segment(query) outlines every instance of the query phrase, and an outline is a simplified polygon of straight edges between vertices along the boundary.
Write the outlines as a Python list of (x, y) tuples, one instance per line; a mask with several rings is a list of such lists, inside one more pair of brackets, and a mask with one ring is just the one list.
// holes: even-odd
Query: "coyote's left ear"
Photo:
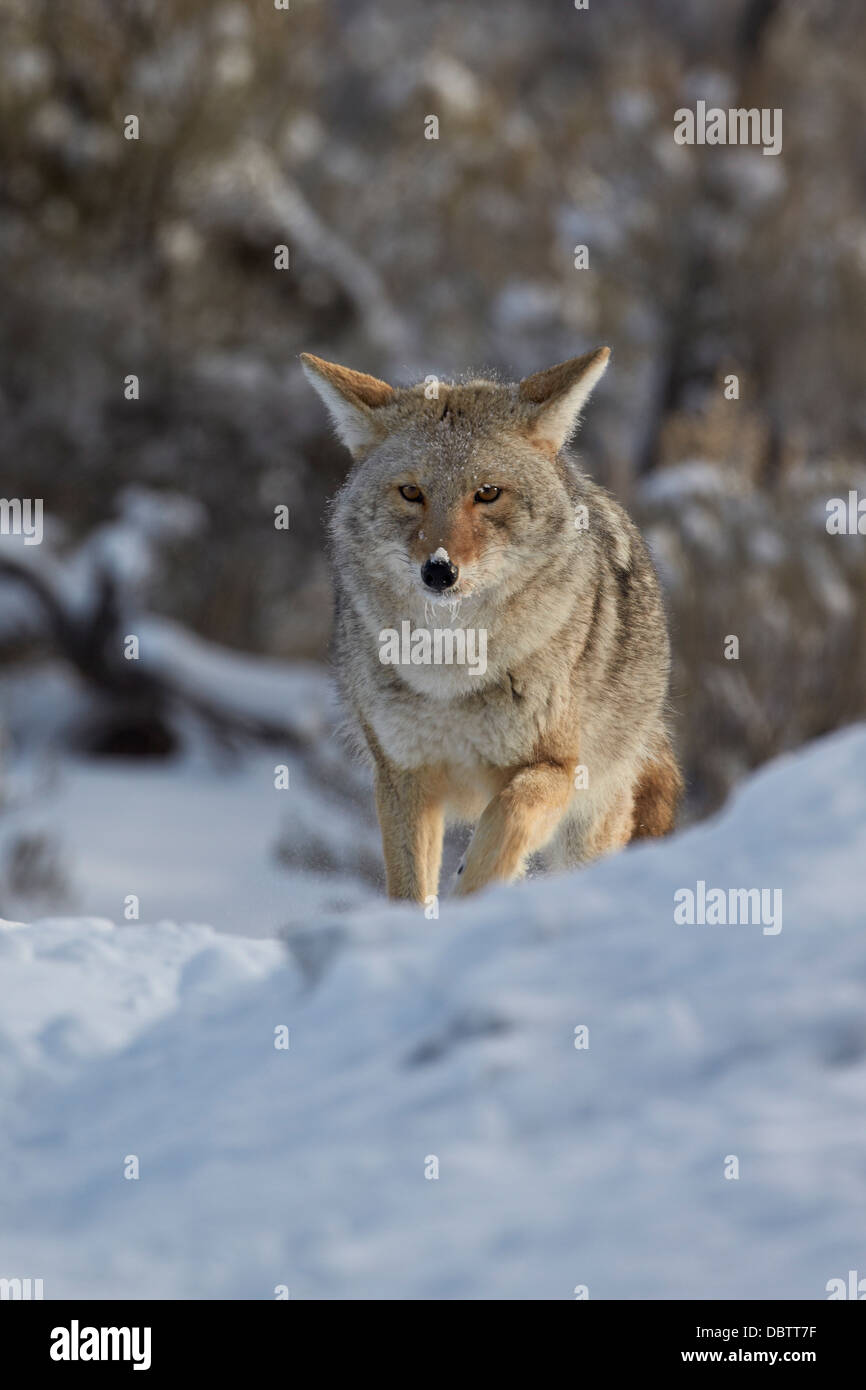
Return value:
[(558, 450), (564, 445), (577, 425), (580, 412), (593, 389), (604, 373), (610, 356), (610, 348), (602, 347), (591, 352), (545, 370), (523, 380), (519, 386), (519, 398), (535, 408), (532, 415), (531, 430), (534, 437)]
[(394, 400), (396, 393), (392, 386), (372, 376), (329, 362), (304, 352), (300, 357), (304, 372), (328, 409), (341, 440), (356, 458), (383, 436), (384, 432), (376, 418), (376, 411)]

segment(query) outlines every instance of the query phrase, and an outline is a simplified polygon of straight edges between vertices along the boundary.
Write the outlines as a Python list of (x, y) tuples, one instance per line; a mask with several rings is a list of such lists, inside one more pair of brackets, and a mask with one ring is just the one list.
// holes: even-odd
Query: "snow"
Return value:
[[(0, 1275), (44, 1278), (46, 1297), (271, 1298), (280, 1284), (295, 1298), (568, 1299), (584, 1283), (591, 1298), (824, 1298), (826, 1281), (862, 1267), (866, 1231), (862, 1118), (866, 1089), (866, 945), (862, 935), (866, 818), (866, 728), (842, 731), (764, 769), (745, 783), (722, 815), (662, 843), (642, 845), (583, 872), (497, 889), (470, 902), (442, 901), (438, 920), (372, 898), (341, 912), (313, 909), (280, 940), (251, 937), (238, 902), (259, 900), (251, 881), (232, 900), (233, 932), (185, 921), (114, 924), (93, 916), (4, 925), (0, 935), (0, 1089), (6, 1121), (0, 1135)], [(675, 926), (674, 892), (697, 883), (783, 891), (783, 931), (766, 936), (759, 925)], [(123, 1178), (129, 1155), (139, 1157), (140, 1178)], [(273, 1046), (279, 1027), (289, 1028), (289, 1050)], [(573, 1045), (581, 1024), (590, 1030), (587, 1050)], [(740, 1178), (723, 1176), (735, 1155)]]
[(329, 716), (333, 717), (335, 701), (331, 682), (320, 666), (298, 662), (292, 664), (239, 653), (203, 639), (169, 619), (147, 616), (138, 623), (144, 667), (174, 678), (178, 686), (191, 692), (216, 690), (222, 708), (272, 721), (275, 725), (287, 727), (296, 738), (310, 739), (320, 737), (327, 731)]
[[(344, 909), (373, 898), (381, 851), (374, 817), (360, 824), (351, 804), (321, 783), (327, 768), (319, 754), (314, 781), (303, 757), (278, 749), (250, 751), (221, 763), (197, 754), (170, 762), (150, 761), (132, 768), (121, 760), (64, 757), (18, 768), (6, 778), (7, 805), (0, 826), (0, 853), (8, 861), (21, 840), (55, 847), (66, 889), (62, 897), (76, 912), (93, 917), (122, 918), (129, 895), (137, 896), (141, 920), (198, 920), (235, 935), (267, 936), (318, 913)], [(367, 782), (345, 752), (333, 751), (334, 777), (360, 789)], [(6, 913), (27, 916), (32, 902), (7, 888)], [(288, 767), (290, 786), (284, 791), (275, 788), (275, 768)], [(29, 712), (35, 722), (43, 704)]]
[[(0, 792), (0, 859), (8, 864), (21, 842), (53, 848), (64, 890), (50, 909), (118, 920), (130, 894), (139, 898), (141, 920), (194, 920), (237, 935), (268, 936), (320, 912), (339, 910), (371, 899), (383, 871), (369, 774), (358, 766), (333, 731), (338, 718), (330, 676), (318, 666), (277, 662), (231, 652), (196, 637), (166, 619), (149, 617), (139, 621), (142, 667), (170, 678), (175, 689), (214, 693), (219, 708), (285, 730), (286, 738), (265, 746), (241, 740), (236, 748), (217, 746), (187, 712), (177, 716), (185, 754), (175, 759), (130, 760), (73, 756), (68, 748), (92, 707), (89, 695), (60, 663), (3, 672), (0, 690), (7, 753)], [(4, 915), (30, 918), (46, 908), (5, 882)], [(277, 786), (280, 769), (288, 771), (288, 786)]]

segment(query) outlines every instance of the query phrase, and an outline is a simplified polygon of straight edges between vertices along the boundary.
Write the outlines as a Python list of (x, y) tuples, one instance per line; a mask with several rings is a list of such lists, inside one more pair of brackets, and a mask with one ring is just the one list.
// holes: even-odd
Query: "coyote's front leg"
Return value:
[(456, 892), (462, 896), (476, 891), (494, 880), (511, 880), (519, 876), (529, 855), (543, 846), (553, 833), (569, 802), (573, 784), (574, 764), (543, 762), (517, 770), (486, 807), (476, 827)]
[(375, 774), (375, 794), (384, 852), (388, 896), (395, 899), (410, 900), (423, 903), (437, 892), (442, 852), (444, 825), (441, 793), (436, 777), (426, 769), (404, 771), (383, 759), (377, 759)]

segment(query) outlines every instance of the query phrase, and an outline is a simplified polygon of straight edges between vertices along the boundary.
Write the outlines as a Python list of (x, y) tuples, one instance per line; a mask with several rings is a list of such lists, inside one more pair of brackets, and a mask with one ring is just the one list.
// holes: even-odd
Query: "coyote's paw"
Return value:
[[(473, 890), (465, 888), (465, 873), (467, 862), (471, 848), (471, 843), (461, 859), (459, 864), (452, 877), (450, 885), (450, 896), (464, 896)], [(512, 882), (519, 882), (531, 876), (529, 864), (524, 861), (507, 881)], [(485, 886), (487, 882), (496, 881), (492, 878), (477, 886)]]

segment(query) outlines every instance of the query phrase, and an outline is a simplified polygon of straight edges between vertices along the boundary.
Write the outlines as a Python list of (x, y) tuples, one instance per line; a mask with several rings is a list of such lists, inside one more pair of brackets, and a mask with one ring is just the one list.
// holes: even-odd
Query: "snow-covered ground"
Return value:
[(153, 669), (169, 671), (180, 686), (218, 692), (222, 707), (287, 724), (292, 741), (265, 747), (244, 742), (233, 752), (218, 746), (187, 716), (177, 720), (184, 751), (180, 757), (139, 759), (74, 756), (74, 732), (92, 709), (86, 697), (65, 666), (2, 673), (0, 703), (7, 744), (0, 777), (0, 857), (7, 867), (0, 916), (32, 918), (50, 911), (127, 920), (132, 910), (144, 921), (172, 920), (202, 922), (237, 935), (270, 936), (321, 911), (342, 910), (375, 897), (382, 858), (369, 778), (332, 733), (338, 717), (329, 676), (321, 667), (285, 664), (237, 654), (204, 642), (163, 619), (140, 622), (142, 646)]
[[(285, 918), (285, 941), (252, 934), (242, 884), (225, 901), (221, 929), (156, 921), (176, 901), (216, 902), (212, 887), (169, 881), (148, 926), (83, 918), (8, 925), (0, 933), (0, 1277), (42, 1278), (49, 1297), (270, 1298), (284, 1285), (294, 1298), (572, 1298), (582, 1284), (593, 1298), (824, 1298), (827, 1280), (866, 1269), (866, 912), (866, 728), (843, 731), (756, 774), (720, 816), (661, 844), (641, 846), (583, 872), (495, 890), (466, 905), (443, 900), (438, 921), (373, 899)], [(760, 925), (677, 925), (673, 895), (702, 881), (710, 887), (782, 890), (782, 930), (772, 935)], [(239, 867), (216, 864), (232, 836), (218, 839), (213, 872), (224, 886)], [(279, 1028), (289, 1028), (289, 1049), (274, 1047)], [(120, 872), (113, 892), (135, 891)], [(588, 1029), (588, 1048), (574, 1046), (580, 1027)], [(124, 1177), (135, 1155), (140, 1177)]]

